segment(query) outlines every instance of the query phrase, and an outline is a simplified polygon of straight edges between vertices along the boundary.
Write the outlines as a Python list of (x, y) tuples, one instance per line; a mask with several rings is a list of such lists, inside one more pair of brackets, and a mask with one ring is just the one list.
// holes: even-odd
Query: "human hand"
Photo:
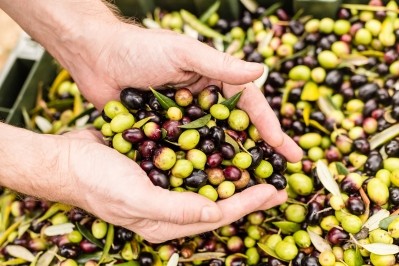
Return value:
[(60, 146), (63, 150), (67, 147), (68, 153), (64, 152), (60, 153), (60, 162), (64, 166), (60, 168), (59, 185), (63, 190), (60, 200), (80, 207), (110, 223), (127, 228), (137, 233), (149, 241), (154, 243), (213, 230), (219, 227), (233, 222), (253, 211), (267, 209), (282, 203), (286, 200), (286, 193), (282, 191), (277, 191), (273, 186), (265, 184), (251, 187), (227, 199), (215, 202), (193, 192), (173, 192), (153, 185), (150, 180), (138, 165), (127, 157), (104, 145), (96, 132), (84, 130), (66, 134), (60, 137)]

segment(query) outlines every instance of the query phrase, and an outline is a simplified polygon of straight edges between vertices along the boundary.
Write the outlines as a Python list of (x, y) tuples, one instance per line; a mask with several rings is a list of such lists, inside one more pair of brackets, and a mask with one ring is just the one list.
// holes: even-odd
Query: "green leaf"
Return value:
[(103, 250), (103, 253), (100, 259), (100, 262), (104, 261), (108, 257), (111, 246), (113, 242), (114, 236), (114, 226), (111, 224), (109, 224), (106, 238), (105, 243)]
[(343, 163), (339, 162), (335, 162), (335, 163), (337, 170), (338, 174), (343, 175), (347, 175), (349, 172), (349, 170), (345, 167)]
[(277, 254), (270, 248), (265, 244), (261, 243), (257, 243), (257, 244), (261, 250), (262, 250), (269, 255), (280, 260), (287, 262), (287, 260), (284, 260), (277, 256)]
[(225, 141), (233, 146), (233, 147), (235, 151), (235, 153), (238, 153), (240, 151), (238, 143), (230, 136), (227, 134), (225, 134)]
[(153, 116), (149, 116), (151, 117), (147, 117), (142, 119), (138, 121), (134, 124), (133, 124), (132, 128), (140, 128), (146, 124), (147, 122), (153, 118)]
[(284, 234), (291, 234), (299, 230), (300, 230), (300, 226), (298, 223), (287, 221), (280, 221), (276, 222), (273, 222), (273, 225), (277, 226), (281, 231)]
[(116, 264), (113, 265), (117, 266), (138, 266), (140, 265), (138, 261), (134, 261), (132, 260), (127, 262)]
[(240, 98), (243, 92), (244, 91), (240, 91), (240, 92), (234, 95), (228, 99), (220, 103), (226, 106), (231, 112), (234, 109)]
[(150, 86), (150, 89), (159, 102), (163, 109), (167, 110), (171, 107), (176, 107), (180, 109), (180, 108), (173, 100), (166, 96), (158, 92), (152, 88)]
[(201, 22), (206, 23), (211, 16), (217, 12), (220, 6), (221, 1), (215, 1), (201, 16), (199, 19)]
[(76, 261), (80, 264), (83, 264), (90, 260), (99, 261), (100, 258), (102, 253), (101, 251), (97, 251), (99, 252), (84, 254), (78, 257)]
[(390, 223), (394, 220), (399, 217), (399, 215), (394, 215), (390, 216), (380, 221), (379, 226), (382, 229), (387, 230)]
[(179, 126), (180, 128), (187, 129), (193, 129), (200, 128), (206, 125), (210, 120), (212, 115), (208, 114), (189, 123), (184, 125)]
[(381, 145), (388, 142), (389, 141), (399, 135), (399, 124), (396, 124), (380, 132), (369, 139), (370, 145), (370, 149), (375, 149)]
[(101, 248), (105, 247), (104, 246), (99, 240), (95, 238), (87, 228), (79, 223), (76, 223), (76, 226), (79, 232), (89, 241), (97, 246), (97, 247)]

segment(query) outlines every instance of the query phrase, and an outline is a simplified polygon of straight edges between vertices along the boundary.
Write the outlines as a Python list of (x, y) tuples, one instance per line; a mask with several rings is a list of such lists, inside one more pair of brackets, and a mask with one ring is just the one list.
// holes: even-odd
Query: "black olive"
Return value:
[(285, 82), (285, 80), (281, 74), (282, 73), (277, 72), (273, 72), (268, 76), (268, 80), (267, 80), (270, 85), (276, 88), (279, 88), (284, 86)]
[(321, 214), (320, 211), (322, 210), (322, 206), (317, 202), (313, 201), (308, 204), (306, 219), (306, 222), (311, 225), (315, 225), (319, 224), (321, 218)]
[(157, 169), (154, 169), (149, 172), (148, 176), (153, 184), (156, 186), (159, 186), (163, 188), (168, 189), (170, 185), (169, 181), (168, 176), (161, 171)]
[(302, 34), (304, 31), (304, 27), (303, 23), (302, 23), (299, 21), (295, 20), (291, 20), (289, 23), (289, 27), (292, 33), (298, 36), (302, 35)]
[(200, 188), (206, 184), (208, 177), (206, 173), (204, 171), (200, 170), (194, 170), (189, 177), (185, 178), (184, 180), (184, 184), (188, 187), (196, 189)]
[(369, 100), (365, 103), (363, 110), (363, 115), (364, 117), (368, 117), (371, 116), (371, 113), (378, 108), (378, 104), (376, 99), (373, 98)]
[(389, 141), (384, 147), (386, 154), (390, 157), (395, 157), (399, 156), (399, 141), (395, 139), (394, 139), (390, 141)]
[(287, 182), (286, 178), (282, 175), (278, 173), (274, 173), (269, 177), (267, 179), (267, 183), (273, 185), (277, 190), (281, 190), (285, 188), (287, 184)]
[(216, 146), (218, 146), (223, 142), (225, 141), (225, 134), (224, 130), (221, 127), (215, 126), (211, 128), (210, 128), (209, 132), (209, 136), (214, 142)]
[(357, 88), (367, 83), (368, 79), (367, 80), (367, 76), (358, 74), (356, 75), (354, 75), (350, 77), (350, 82), (352, 86), (352, 87)]
[(247, 151), (251, 154), (252, 158), (252, 162), (249, 168), (250, 170), (256, 168), (260, 163), (263, 159), (263, 151), (260, 147), (256, 146), (251, 148)]
[(144, 98), (139, 90), (132, 88), (127, 88), (123, 90), (122, 90), (120, 94), (120, 99), (123, 105), (129, 109), (132, 110), (136, 110), (141, 109), (144, 105)]
[(341, 87), (343, 80), (343, 74), (338, 70), (331, 70), (333, 71), (328, 72), (325, 79), (325, 83), (330, 87), (334, 89), (338, 89)]
[(379, 87), (377, 84), (373, 83), (367, 83), (369, 84), (362, 85), (358, 90), (358, 98), (365, 102), (374, 97), (379, 89)]
[(383, 163), (383, 159), (379, 152), (375, 151), (374, 151), (369, 154), (369, 155), (364, 166), (364, 170), (367, 174), (371, 175), (375, 175), (378, 170), (382, 168)]
[(389, 199), (391, 203), (397, 206), (399, 206), (399, 188), (395, 187), (391, 187), (389, 190)]
[(305, 257), (307, 255), (303, 252), (298, 252), (297, 256), (292, 260), (292, 266), (302, 266), (302, 261)]
[(151, 95), (148, 101), (148, 104), (152, 110), (162, 110), (162, 106), (161, 105), (157, 99), (153, 94), (152, 97)]
[(287, 166), (287, 160), (281, 155), (277, 153), (274, 153), (269, 160), (270, 163), (272, 164), (274, 171), (282, 173), (286, 170)]
[(75, 258), (80, 254), (80, 250), (78, 245), (71, 243), (67, 243), (61, 246), (59, 251), (61, 256), (65, 257), (66, 258)]

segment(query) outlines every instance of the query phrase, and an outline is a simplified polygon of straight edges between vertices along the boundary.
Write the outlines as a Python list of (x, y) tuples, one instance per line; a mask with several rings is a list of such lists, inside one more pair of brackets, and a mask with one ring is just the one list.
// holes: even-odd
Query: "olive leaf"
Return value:
[(309, 121), (309, 125), (314, 127), (314, 128), (318, 129), (323, 132), (327, 134), (328, 135), (330, 135), (330, 131), (328, 130), (318, 122), (316, 120), (310, 119)]
[[(104, 246), (102, 255), (100, 259), (100, 262), (104, 262), (103, 261), (108, 258), (109, 252), (111, 248), (112, 242), (113, 244), (114, 234), (114, 226), (111, 224), (109, 224), (105, 241), (105, 245)], [(102, 263), (98, 263), (100, 264)]]
[(90, 253), (84, 254), (79, 256), (76, 261), (80, 264), (84, 264), (88, 261), (92, 260), (96, 261), (100, 261), (99, 260), (102, 254), (102, 251), (99, 251), (94, 253)]
[(283, 234), (290, 234), (295, 232), (299, 230), (300, 230), (300, 226), (298, 223), (287, 221), (276, 221), (278, 222), (273, 222), (273, 226), (274, 225), (280, 229)]
[[(68, 126), (72, 126), (75, 123), (77, 126), (84, 126), (90, 118), (90, 116), (89, 116), (92, 112), (96, 110), (95, 107), (92, 107), (80, 113), (80, 114), (76, 116), (68, 122)], [(86, 122), (82, 122), (84, 121), (83, 117), (87, 117), (86, 120)], [(80, 121), (78, 120), (83, 119)], [(80, 125), (79, 124), (80, 122)]]
[(258, 1), (252, 0), (240, 0), (240, 2), (244, 5), (246, 9), (252, 13), (255, 13), (259, 5), (257, 2)]
[(29, 220), (26, 220), (20, 223), (22, 224), (18, 227), (18, 238), (19, 238), (28, 230), (31, 225), (32, 219), (27, 219)]
[(305, 123), (306, 126), (309, 126), (310, 121), (311, 107), (310, 105), (306, 105), (303, 110), (303, 119)]
[(283, 261), (288, 262), (288, 261), (281, 258), (277, 256), (277, 254), (270, 248), (265, 244), (261, 243), (258, 242), (257, 244), (261, 250), (262, 250), (270, 256), (271, 256), (278, 259)]
[(35, 258), (35, 256), (26, 248), (22, 246), (18, 245), (9, 245), (5, 247), (8, 254), (16, 258), (24, 259), (26, 261), (32, 262)]
[(381, 221), (388, 217), (389, 217), (390, 213), (388, 210), (382, 209), (378, 211), (378, 212), (371, 216), (369, 218), (363, 225), (362, 227), (364, 227), (368, 228), (369, 231), (372, 231), (378, 228)]
[(377, 255), (392, 255), (398, 253), (399, 253), (399, 245), (380, 243), (362, 244), (358, 243), (359, 245), (360, 246), (368, 251)]
[(41, 251), (37, 253), (36, 252), (34, 260), (31, 262), (29, 266), (37, 266), (38, 259), (39, 259), (43, 252), (44, 251)]
[(204, 23), (206, 23), (210, 17), (216, 13), (220, 7), (221, 1), (219, 0), (217, 1), (216, 1), (200, 16), (199, 20)]
[(347, 175), (349, 172), (349, 170), (345, 167), (343, 163), (339, 162), (335, 162), (335, 164), (337, 171), (339, 175)]
[(166, 96), (158, 92), (151, 87), (150, 88), (150, 89), (159, 102), (163, 109), (167, 110), (171, 107), (176, 107), (180, 109), (180, 108), (173, 100)]
[(382, 229), (387, 230), (390, 223), (394, 220), (399, 217), (399, 215), (393, 215), (388, 217), (384, 219), (382, 219), (379, 223), (379, 227)]
[(369, 139), (370, 145), (370, 149), (373, 150), (383, 144), (389, 141), (395, 137), (399, 135), (399, 124), (396, 124), (384, 130), (379, 133), (375, 134), (374, 136)]
[(332, 249), (328, 242), (323, 238), (317, 234), (312, 231), (308, 229), (307, 229), (310, 239), (314, 247), (320, 252), (328, 251), (332, 251)]
[(91, 233), (85, 226), (80, 224), (81, 223), (76, 223), (76, 226), (79, 232), (89, 241), (97, 246), (97, 247), (101, 248), (105, 247), (104, 246), (99, 240), (94, 237)]
[(242, 90), (234, 95), (228, 99), (220, 103), (226, 106), (231, 112), (234, 109), (240, 98), (244, 90)]
[(186, 258), (179, 258), (178, 262), (185, 262), (200, 261), (204, 261), (208, 260), (221, 258), (227, 255), (223, 252), (204, 252), (202, 253), (196, 253), (191, 256), (192, 257)]
[(190, 122), (190, 123), (184, 125), (180, 125), (179, 127), (185, 129), (193, 129), (200, 128), (206, 125), (210, 121), (211, 117), (211, 115), (209, 114), (202, 117)]
[(233, 146), (233, 147), (235, 151), (235, 153), (238, 153), (240, 151), (239, 146), (237, 142), (237, 141), (234, 140), (229, 134), (225, 134), (225, 141)]
[(151, 117), (147, 117), (140, 120), (133, 124), (132, 128), (140, 128), (146, 124), (147, 122), (153, 118), (155, 117), (153, 116), (149, 116)]
[(36, 264), (36, 266), (49, 266), (53, 260), (58, 249), (58, 247), (57, 246), (53, 246), (53, 247), (49, 249), (44, 253), (40, 256)]
[(319, 160), (317, 163), (316, 168), (317, 174), (321, 182), (326, 189), (335, 196), (340, 197), (341, 197), (341, 195), (339, 187), (337, 183), (330, 172), (327, 166), (323, 161)]
[(70, 223), (66, 223), (62, 224), (52, 225), (45, 228), (43, 232), (45, 236), (51, 236), (62, 235), (67, 234), (72, 232), (74, 227), (75, 227), (74, 224)]
[(344, 54), (340, 55), (341, 59), (342, 59), (341, 63), (342, 63), (355, 66), (362, 66), (368, 63), (368, 57), (364, 56), (360, 54)]
[(167, 266), (177, 266), (179, 262), (179, 257), (178, 253), (173, 253), (169, 260), (168, 261), (166, 265)]
[(60, 203), (55, 203), (39, 218), (33, 223), (35, 223), (37, 224), (44, 221), (48, 219), (55, 214), (60, 211), (69, 211), (72, 207), (68, 205)]

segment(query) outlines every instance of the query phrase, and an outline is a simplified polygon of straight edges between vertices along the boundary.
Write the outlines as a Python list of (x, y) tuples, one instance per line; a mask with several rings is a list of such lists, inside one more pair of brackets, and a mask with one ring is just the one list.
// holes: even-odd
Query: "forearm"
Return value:
[(18, 128), (2, 123), (0, 123), (0, 185), (17, 191), (26, 194), (55, 201), (66, 201), (65, 197), (68, 193), (68, 187), (74, 187), (69, 184), (71, 180), (63, 180), (63, 173), (66, 167), (61, 156), (66, 156), (59, 151), (68, 147), (61, 137), (37, 134), (30, 131)]

